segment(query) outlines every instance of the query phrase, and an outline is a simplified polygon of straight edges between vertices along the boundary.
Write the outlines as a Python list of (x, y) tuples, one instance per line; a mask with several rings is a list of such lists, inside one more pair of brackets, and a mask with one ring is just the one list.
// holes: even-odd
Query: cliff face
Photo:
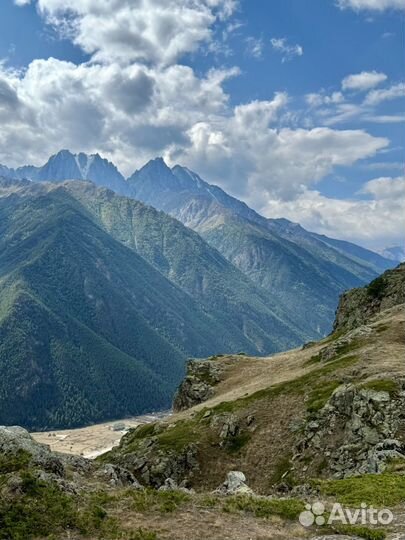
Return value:
[(405, 263), (401, 263), (396, 269), (386, 271), (385, 273), (371, 282), (368, 286), (351, 290), (343, 294), (340, 299), (336, 315), (334, 326), (334, 331), (341, 331), (353, 329), (367, 322), (374, 315), (384, 310), (400, 304), (405, 303)]
[(220, 363), (214, 359), (202, 360), (192, 360), (188, 360), (186, 376), (179, 387), (175, 395), (173, 403), (173, 409), (175, 413), (187, 409), (205, 401), (214, 395), (214, 389), (221, 379), (221, 374), (223, 370)]

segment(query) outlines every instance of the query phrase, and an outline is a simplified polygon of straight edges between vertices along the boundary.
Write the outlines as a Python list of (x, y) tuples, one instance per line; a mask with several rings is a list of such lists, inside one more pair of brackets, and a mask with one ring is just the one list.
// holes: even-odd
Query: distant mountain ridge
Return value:
[(243, 272), (257, 285), (272, 293), (298, 326), (305, 329), (313, 338), (322, 337), (330, 331), (339, 295), (345, 290), (362, 285), (395, 264), (377, 254), (351, 243), (333, 239), (307, 231), (299, 225), (284, 219), (269, 219), (260, 215), (244, 203), (230, 196), (219, 187), (210, 185), (188, 169), (178, 166), (171, 169), (160, 159), (154, 159), (127, 179), (134, 197), (174, 216), (187, 226), (193, 229)]
[(72, 154), (66, 149), (53, 156), (43, 167), (22, 167), (4, 172), (9, 176), (29, 178), (34, 181), (60, 181), (74, 179), (89, 180), (100, 186), (109, 188), (118, 193), (132, 197), (167, 213), (195, 231), (251, 280), (257, 286), (271, 295), (281, 311), (293, 325), (311, 339), (320, 338), (330, 331), (339, 295), (345, 290), (363, 285), (387, 269), (395, 265), (395, 261), (351, 243), (334, 239), (307, 231), (302, 227), (285, 219), (272, 219), (263, 217), (244, 203), (229, 195), (219, 187), (206, 182), (194, 172), (178, 165), (170, 169), (162, 158), (153, 159), (125, 180), (113, 164), (97, 155)]

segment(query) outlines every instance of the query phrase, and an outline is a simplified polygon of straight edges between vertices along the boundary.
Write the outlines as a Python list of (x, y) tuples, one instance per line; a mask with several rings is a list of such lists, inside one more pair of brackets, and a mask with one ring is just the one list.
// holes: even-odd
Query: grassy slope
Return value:
[[(258, 493), (268, 494), (273, 485), (283, 481), (295, 482), (294, 475), (283, 476), (292, 468), (292, 449), (300, 440), (300, 426), (325, 404), (333, 392), (340, 384), (350, 382), (373, 389), (390, 388), (389, 383), (404, 375), (402, 358), (404, 351), (403, 333), (404, 315), (403, 306), (398, 306), (391, 311), (380, 314), (373, 324), (373, 333), (357, 340), (354, 344), (341, 350), (332, 362), (320, 363), (318, 357), (319, 350), (341, 336), (335, 336), (302, 351), (291, 351), (266, 359), (255, 359), (244, 357), (217, 358), (225, 370), (225, 378), (216, 388), (216, 395), (208, 401), (170, 418), (166, 423), (158, 424), (155, 432), (161, 449), (167, 452), (179, 452), (192, 441), (198, 442), (200, 470), (192, 479), (193, 485), (199, 489), (211, 489), (216, 487), (223, 470), (241, 470), (246, 474), (250, 486)], [(241, 428), (238, 435), (221, 442), (218, 429), (212, 424), (211, 419), (222, 415), (233, 415)], [(113, 452), (112, 456), (135, 452), (143, 438), (150, 436), (152, 427), (148, 425), (149, 433), (136, 431), (123, 440), (121, 448)], [(301, 479), (322, 475), (322, 462), (314, 458)], [(247, 418), (254, 418), (253, 424), (249, 425)]]

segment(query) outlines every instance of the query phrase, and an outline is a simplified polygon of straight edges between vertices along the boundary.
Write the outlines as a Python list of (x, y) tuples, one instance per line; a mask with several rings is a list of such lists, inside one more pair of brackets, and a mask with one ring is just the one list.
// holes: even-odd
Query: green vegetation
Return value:
[(398, 383), (395, 381), (387, 379), (377, 379), (379, 380), (370, 381), (365, 383), (361, 385), (361, 389), (362, 388), (369, 390), (373, 390), (377, 392), (382, 392), (382, 391), (386, 392), (392, 396), (397, 395), (400, 389)]
[(247, 432), (243, 432), (233, 437), (230, 437), (227, 443), (226, 448), (227, 452), (231, 454), (238, 454), (245, 445), (250, 441), (251, 437), (251, 433)]
[(27, 186), (23, 195), (0, 198), (0, 390), (0, 423), (18, 424), (33, 430), (77, 426), (169, 407), (173, 393), (184, 373), (184, 362), (187, 357), (205, 357), (220, 351), (256, 353), (271, 353), (300, 343), (304, 335), (291, 323), (287, 323), (265, 291), (257, 288), (238, 270), (197, 235), (173, 219), (134, 200), (111, 196), (106, 198), (104, 192), (77, 182), (62, 187)]
[(289, 456), (282, 457), (277, 463), (275, 467), (275, 471), (270, 480), (270, 485), (274, 485), (279, 483), (282, 481), (286, 483), (291, 486), (296, 483), (293, 473), (291, 470), (292, 465), (291, 462), (292, 455), (287, 455)]
[(379, 475), (367, 475), (339, 480), (329, 480), (316, 482), (322, 495), (334, 497), (339, 502), (346, 505), (357, 507), (363, 502), (376, 507), (392, 507), (405, 502), (405, 476), (386, 473)]
[(339, 370), (356, 363), (359, 358), (353, 355), (347, 356), (342, 355), (325, 365), (302, 376), (292, 380), (278, 384), (256, 392), (248, 396), (232, 401), (220, 403), (212, 409), (215, 414), (233, 412), (247, 407), (254, 402), (265, 399), (273, 399), (281, 395), (296, 394), (304, 396), (308, 395), (308, 389), (311, 388), (307, 404), (308, 412), (314, 407), (319, 407), (323, 402), (326, 403), (333, 391), (341, 382), (339, 376)]
[(305, 505), (301, 500), (295, 499), (266, 499), (257, 497), (245, 496), (233, 496), (228, 498), (227, 498), (223, 505), (223, 511), (230, 513), (236, 513), (241, 512), (252, 513), (255, 517), (262, 518), (268, 518), (275, 515), (287, 520), (293, 520), (297, 519), (300, 513), (305, 509)]
[(191, 501), (191, 496), (188, 494), (181, 491), (159, 491), (150, 489), (140, 490), (141, 491), (131, 490), (126, 492), (126, 496), (130, 498), (133, 509), (139, 512), (156, 512), (169, 513), (173, 512)]
[(16, 454), (8, 455), (0, 454), (0, 475), (9, 473), (16, 472), (27, 467), (31, 459), (31, 455), (29, 453), (22, 450), (19, 450)]
[[(115, 519), (111, 518), (101, 503), (105, 503), (108, 498), (97, 494), (86, 497), (81, 497), (63, 492), (55, 484), (39, 480), (36, 471), (26, 467), (19, 475), (20, 480), (18, 493), (11, 496), (3, 496), (0, 500), (0, 540), (29, 540), (41, 537), (56, 539), (62, 531), (75, 531), (85, 536), (89, 535), (112, 540), (121, 537), (120, 529)], [(9, 476), (0, 476), (0, 486), (5, 484)]]
[[(72, 427), (106, 419), (135, 415), (149, 410), (169, 408), (173, 393), (183, 375), (185, 357), (191, 355), (203, 356), (229, 346), (229, 341), (223, 341), (215, 320), (185, 292), (170, 282), (139, 255), (113, 238), (89, 218), (87, 211), (64, 189), (37, 191), (32, 196), (0, 198), (0, 269), (0, 423), (15, 424), (33, 429)], [(239, 342), (232, 347), (238, 351)]]
[(340, 534), (350, 536), (354, 536), (368, 540), (384, 540), (387, 536), (385, 531), (381, 529), (373, 529), (363, 526), (359, 526), (343, 525), (335, 528), (336, 532)]
[(141, 528), (134, 532), (129, 533), (129, 536), (127, 535), (124, 537), (128, 540), (158, 540), (157, 534), (155, 532), (146, 530)]
[(340, 380), (333, 380), (331, 381), (325, 381), (322, 385), (317, 385), (309, 392), (308, 397), (306, 404), (307, 410), (310, 414), (315, 413), (322, 409), (324, 407), (334, 391), (340, 384)]
[(387, 283), (384, 277), (385, 276), (380, 276), (375, 279), (368, 285), (366, 289), (368, 296), (369, 296), (375, 299), (381, 299), (384, 295), (386, 289)]

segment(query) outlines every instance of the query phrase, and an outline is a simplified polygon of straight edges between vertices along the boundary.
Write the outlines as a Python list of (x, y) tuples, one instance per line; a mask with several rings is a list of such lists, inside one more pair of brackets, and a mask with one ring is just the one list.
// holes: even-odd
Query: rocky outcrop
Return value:
[(351, 290), (341, 296), (336, 314), (334, 326), (334, 331), (343, 331), (353, 329), (369, 322), (372, 317), (379, 312), (397, 305), (405, 303), (405, 263), (401, 263), (396, 269), (389, 270), (365, 287)]
[(48, 446), (37, 442), (33, 439), (28, 431), (21, 427), (17, 426), (0, 426), (0, 454), (11, 456), (24, 452), (29, 458), (30, 463), (48, 473), (53, 474), (59, 477), (63, 477), (67, 468), (73, 467), (79, 472), (84, 474), (90, 471), (93, 467), (92, 462), (82, 457), (52, 452)]
[(85, 483), (85, 477), (96, 468), (92, 461), (76, 456), (52, 452), (48, 446), (37, 442), (32, 438), (28, 431), (18, 426), (0, 426), (0, 457), (12, 464), (11, 471), (8, 475), (1, 491), (2, 496), (12, 496), (21, 495), (24, 484), (23, 479), (19, 473), (19, 468), (31, 471), (33, 477), (42, 482), (53, 485), (68, 494), (76, 494), (82, 490)]
[(189, 479), (199, 468), (197, 457), (197, 445), (191, 442), (179, 448), (175, 443), (169, 446), (162, 445), (157, 434), (140, 439), (136, 444), (134, 448), (129, 449), (125, 447), (125, 443), (126, 439), (123, 439), (124, 446), (120, 447), (112, 456), (114, 464), (128, 471), (136, 477), (141, 484), (157, 488), (164, 486), (166, 481), (170, 479), (179, 486), (186, 487)]
[(205, 401), (214, 395), (214, 387), (220, 382), (222, 370), (221, 366), (214, 360), (195, 360), (193, 359), (188, 361), (186, 375), (179, 387), (174, 398), (173, 407), (174, 411), (177, 412), (187, 409)]
[(371, 327), (366, 325), (363, 325), (351, 331), (339, 338), (334, 340), (328, 345), (319, 351), (319, 360), (322, 362), (326, 362), (334, 360), (342, 354), (356, 348), (357, 340), (371, 335), (373, 331)]
[(350, 384), (338, 387), (322, 410), (305, 425), (304, 438), (299, 445), (299, 450), (308, 455), (316, 453), (325, 456), (324, 472), (337, 478), (370, 473), (380, 473), (385, 470), (389, 461), (396, 458), (405, 459), (405, 441), (401, 437), (405, 421), (405, 380), (398, 385), (398, 391), (392, 394), (387, 391), (378, 391), (365, 387), (360, 387)]
[(124, 468), (113, 464), (107, 463), (98, 470), (97, 476), (102, 479), (108, 482), (110, 486), (115, 487), (126, 487), (128, 486), (134, 489), (142, 489), (142, 487), (136, 479), (131, 472)]

